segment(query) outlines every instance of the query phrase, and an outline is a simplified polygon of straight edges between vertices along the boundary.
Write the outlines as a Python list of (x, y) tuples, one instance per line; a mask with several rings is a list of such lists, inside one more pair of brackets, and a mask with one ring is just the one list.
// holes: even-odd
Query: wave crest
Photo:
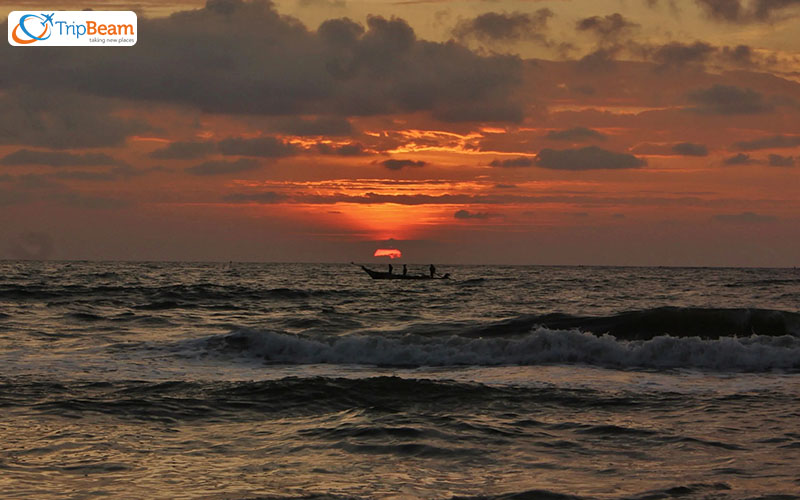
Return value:
[(427, 366), (572, 364), (576, 363), (618, 368), (656, 368), (660, 369), (689, 368), (732, 371), (800, 370), (800, 338), (789, 336), (770, 336), (728, 337), (717, 339), (704, 339), (697, 337), (681, 338), (665, 335), (642, 341), (621, 340), (607, 334), (599, 336), (576, 330), (559, 331), (537, 326), (525, 336), (510, 338), (471, 338), (459, 336), (425, 337), (411, 334), (395, 336), (356, 335), (315, 339), (270, 330), (240, 329), (226, 335), (211, 337), (184, 347), (198, 348), (212, 354), (259, 358), (269, 363), (290, 364), (344, 364), (390, 366)]

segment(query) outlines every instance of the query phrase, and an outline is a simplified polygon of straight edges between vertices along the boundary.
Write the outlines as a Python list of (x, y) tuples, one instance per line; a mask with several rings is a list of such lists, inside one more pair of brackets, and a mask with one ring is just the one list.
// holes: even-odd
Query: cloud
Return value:
[(686, 143), (682, 143), (676, 144), (672, 146), (672, 151), (677, 154), (685, 156), (708, 156), (708, 147), (702, 144)]
[(583, 70), (588, 72), (595, 71), (605, 71), (613, 68), (616, 57), (623, 49), (621, 46), (616, 45), (609, 47), (602, 47), (582, 57), (578, 62), (578, 67)]
[(218, 142), (200, 141), (180, 141), (174, 142), (165, 147), (152, 152), (149, 157), (160, 159), (193, 159), (206, 157), (217, 153), (227, 156), (243, 156), (259, 158), (279, 158), (317, 153), (322, 155), (343, 156), (362, 156), (370, 154), (362, 144), (356, 143), (333, 144), (320, 142), (309, 147), (302, 147), (271, 136), (255, 138), (231, 137)]
[(362, 156), (370, 154), (361, 143), (353, 143), (337, 145), (333, 145), (325, 143), (317, 143), (316, 148), (317, 152), (322, 155), (345, 156)]
[(735, 223), (752, 224), (772, 222), (778, 219), (775, 216), (758, 214), (753, 212), (743, 212), (738, 214), (723, 214), (715, 215), (714, 219), (721, 222), (730, 223)]
[(583, 127), (575, 127), (573, 128), (564, 130), (552, 131), (547, 133), (546, 138), (552, 140), (578, 142), (594, 140), (603, 140), (607, 137), (601, 133), (591, 129)]
[(454, 212), (454, 218), (461, 220), (467, 220), (476, 219), (483, 220), (491, 218), (500, 217), (500, 214), (484, 212), (480, 212), (474, 213), (467, 210), (462, 209)]
[[(106, 99), (83, 96), (63, 91), (58, 87), (61, 77), (51, 73), (54, 89), (47, 91), (14, 89), (0, 94), (0, 144), (11, 144), (60, 149), (104, 147), (121, 145), (128, 136), (150, 129), (147, 125), (140, 121), (121, 118), (112, 114), (115, 109), (113, 103)], [(27, 71), (28, 65), (15, 63), (11, 60), (22, 56), (10, 46), (0, 47), (0, 75), (20, 74), (20, 67)], [(3, 50), (10, 50), (14, 57), (5, 57)], [(41, 64), (50, 65), (49, 61)]]
[(596, 16), (585, 18), (576, 23), (576, 30), (590, 33), (602, 40), (614, 40), (640, 26), (639, 25), (627, 19), (619, 13), (614, 13), (604, 17)]
[(569, 170), (573, 171), (603, 169), (629, 169), (638, 168), (646, 165), (646, 161), (630, 154), (612, 152), (595, 146), (591, 146), (579, 149), (569, 149), (563, 150), (543, 149), (538, 156), (537, 163), (539, 167), (558, 170)]
[[(187, 104), (207, 112), (280, 116), (296, 115), (337, 117), (426, 112), (443, 121), (522, 121), (522, 106), (513, 96), (522, 83), (523, 63), (518, 56), (480, 55), (455, 42), (439, 43), (420, 40), (404, 19), (369, 16), (365, 27), (348, 19), (327, 20), (315, 31), (309, 31), (298, 19), (278, 14), (271, 2), (210, 1), (205, 8), (176, 13), (166, 18), (139, 18), (139, 43), (127, 49), (125, 58), (113, 51), (59, 50), (58, 64), (53, 64), (52, 51), (16, 51), (10, 46), (0, 46), (0, 74), (14, 74), (17, 85), (42, 89), (68, 89), (87, 94), (128, 99)], [(311, 128), (325, 126), (325, 122), (306, 124)]]
[(286, 197), (285, 195), (271, 191), (264, 191), (266, 192), (248, 193), (236, 193), (228, 195), (223, 198), (226, 201), (236, 203), (251, 203), (268, 204), (282, 202)]
[(751, 158), (750, 155), (743, 153), (739, 153), (723, 160), (723, 164), (728, 165), (745, 165), (757, 163), (755, 159)]
[(44, 165), (53, 167), (76, 166), (90, 166), (117, 165), (122, 163), (110, 156), (102, 153), (85, 153), (81, 154), (64, 152), (44, 151), (35, 151), (26, 149), (22, 149), (15, 152), (11, 153), (0, 159), (0, 164), (5, 165)]
[(252, 170), (259, 168), (262, 165), (256, 160), (248, 158), (242, 158), (234, 161), (208, 161), (186, 169), (187, 172), (193, 175), (201, 176), (222, 175), (242, 172)]
[(791, 156), (785, 156), (774, 154), (768, 154), (768, 163), (770, 166), (783, 167), (793, 167), (795, 164), (795, 159)]
[(330, 116), (328, 117), (318, 117), (309, 119), (300, 117), (288, 117), (280, 120), (275, 124), (274, 129), (280, 133), (297, 136), (347, 136), (353, 133), (353, 127), (349, 120), (342, 117)]
[(383, 166), (391, 170), (400, 170), (406, 167), (424, 167), (427, 163), (420, 160), (396, 159), (388, 159), (380, 162)]
[(682, 68), (688, 66), (701, 66), (710, 64), (717, 68), (722, 67), (731, 68), (756, 68), (778, 64), (777, 59), (758, 55), (749, 45), (723, 46), (716, 46), (704, 41), (696, 41), (692, 43), (686, 43), (674, 41), (658, 45), (637, 42), (630, 39), (624, 48), (634, 57), (657, 63), (661, 66), (661, 70), (673, 68)]
[(751, 89), (734, 86), (717, 84), (707, 89), (696, 90), (688, 94), (688, 100), (696, 105), (693, 110), (700, 113), (728, 115), (741, 114), (754, 114), (765, 113), (773, 110), (774, 106), (765, 100), (763, 95)]
[(224, 139), (218, 143), (218, 148), (221, 153), (226, 156), (233, 155), (268, 158), (280, 158), (294, 155), (300, 153), (300, 148), (290, 143), (288, 143), (274, 137), (268, 137), (248, 138), (237, 138), (239, 137)]
[(205, 141), (177, 141), (171, 143), (165, 147), (154, 151), (148, 155), (152, 158), (161, 159), (195, 159), (204, 157), (216, 152), (216, 143)]
[(304, 151), (298, 146), (270, 136), (252, 138), (232, 137), (224, 139), (218, 142), (202, 141), (176, 141), (163, 148), (157, 150), (151, 153), (150, 157), (160, 159), (196, 159), (219, 153), (225, 156), (243, 156), (267, 158), (280, 158), (299, 154)]
[(694, 0), (704, 10), (708, 17), (718, 21), (743, 24), (748, 23), (773, 21), (787, 15), (785, 10), (800, 6), (800, 0), (752, 0), (748, 6), (741, 0)]
[(659, 46), (653, 50), (651, 56), (652, 60), (665, 66), (679, 67), (688, 64), (700, 64), (704, 63), (717, 51), (716, 47), (704, 42), (698, 41), (692, 44), (685, 44), (678, 42), (672, 42)]
[(157, 171), (162, 171), (164, 168), (156, 167), (141, 169), (137, 169), (129, 165), (122, 165), (106, 171), (59, 171), (48, 176), (53, 178), (86, 181), (112, 181), (131, 178), (140, 176)]
[(757, 64), (755, 59), (756, 55), (751, 47), (746, 45), (737, 45), (736, 47), (732, 48), (726, 46), (722, 49), (721, 58), (736, 66), (747, 67), (756, 66)]
[(744, 11), (744, 10), (739, 0), (695, 0), (696, 3), (703, 8), (708, 16), (713, 19), (734, 22), (739, 21)]
[(544, 8), (538, 10), (533, 14), (517, 12), (509, 13), (502, 13), (488, 12), (471, 19), (459, 21), (452, 33), (457, 39), (462, 40), (474, 39), (486, 42), (506, 42), (524, 40), (530, 40), (537, 41), (546, 45), (550, 44), (542, 32), (547, 30), (548, 20), (555, 14), (549, 9)]
[(786, 135), (775, 135), (747, 141), (739, 141), (734, 144), (734, 148), (739, 150), (746, 151), (779, 148), (790, 148), (800, 146), (800, 136)]
[(513, 168), (520, 167), (531, 167), (535, 165), (536, 161), (535, 157), (520, 156), (515, 158), (507, 159), (504, 160), (496, 159), (490, 162), (490, 166), (497, 167)]

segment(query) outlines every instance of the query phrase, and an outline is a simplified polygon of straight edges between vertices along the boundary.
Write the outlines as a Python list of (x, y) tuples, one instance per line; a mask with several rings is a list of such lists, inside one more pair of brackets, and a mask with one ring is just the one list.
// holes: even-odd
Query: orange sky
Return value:
[[(402, 262), (557, 264), (796, 266), (800, 257), (800, 65), (800, 1), (766, 9), (742, 0), (735, 15), (719, 13), (723, 0), (474, 2), (243, 2), (220, 0), (213, 2), (139, 2), (139, 42), (132, 48), (0, 48), (0, 258), (389, 262), (372, 256), (376, 248), (402, 249)], [(34, 2), (17, 2), (1, 12), (36, 8)], [(95, 8), (127, 8), (124, 2), (97, 2)], [(53, 8), (75, 8), (74, 3), (57, 1)]]

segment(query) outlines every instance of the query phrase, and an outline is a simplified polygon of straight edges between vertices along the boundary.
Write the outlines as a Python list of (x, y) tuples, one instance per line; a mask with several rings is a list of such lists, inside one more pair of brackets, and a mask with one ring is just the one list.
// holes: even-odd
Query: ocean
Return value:
[[(12, 262), (0, 262), (0, 494), (1, 498), (228, 499), (282, 498), (567, 499), (800, 499), (800, 269), (437, 266), (453, 280), (372, 280), (357, 266), (326, 264)], [(427, 265), (411, 266), (410, 273), (426, 272)]]

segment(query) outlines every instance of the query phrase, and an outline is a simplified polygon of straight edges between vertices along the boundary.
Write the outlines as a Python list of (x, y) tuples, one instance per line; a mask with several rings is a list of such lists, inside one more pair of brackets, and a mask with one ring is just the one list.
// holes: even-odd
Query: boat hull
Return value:
[(360, 267), (373, 279), (379, 279), (384, 280), (388, 279), (411, 280), (422, 280), (445, 279), (449, 279), (449, 274), (439, 277), (433, 277), (425, 275), (407, 275), (376, 271), (369, 269), (364, 266)]

